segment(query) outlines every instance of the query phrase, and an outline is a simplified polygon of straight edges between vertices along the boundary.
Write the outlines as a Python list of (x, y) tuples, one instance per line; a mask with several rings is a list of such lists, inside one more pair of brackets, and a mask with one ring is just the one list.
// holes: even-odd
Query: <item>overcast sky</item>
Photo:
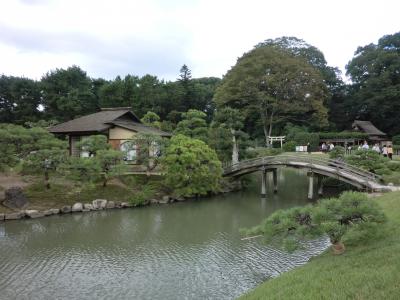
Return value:
[(329, 65), (345, 70), (345, 66), (352, 57), (357, 47), (376, 42), (382, 36), (400, 31), (400, 0), (334, 0), (248, 0), (244, 1), (224, 0), (114, 0), (110, 1), (94, 0), (0, 0), (0, 74), (29, 77), (37, 80), (49, 70), (78, 65), (87, 72), (89, 76), (110, 79), (128, 74), (139, 75), (151, 74), (167, 80), (176, 80), (182, 65), (187, 64), (192, 71), (192, 77), (216, 76), (221, 77), (236, 63), (236, 59), (262, 40), (283, 36), (295, 36), (320, 49), (324, 54)]

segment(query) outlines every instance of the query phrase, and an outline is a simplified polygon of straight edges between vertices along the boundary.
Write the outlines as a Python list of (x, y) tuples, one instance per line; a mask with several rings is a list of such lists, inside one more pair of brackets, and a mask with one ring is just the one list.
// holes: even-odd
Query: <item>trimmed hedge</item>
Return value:
[(336, 138), (343, 139), (348, 139), (352, 138), (357, 139), (363, 139), (368, 138), (368, 134), (364, 133), (347, 131), (342, 131), (344, 132), (321, 132), (319, 133), (319, 137), (322, 139), (332, 139)]

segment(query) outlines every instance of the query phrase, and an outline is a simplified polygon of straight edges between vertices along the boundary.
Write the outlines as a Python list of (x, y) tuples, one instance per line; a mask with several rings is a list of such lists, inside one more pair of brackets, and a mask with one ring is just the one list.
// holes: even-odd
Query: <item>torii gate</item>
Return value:
[(285, 136), (268, 136), (269, 143), (272, 145), (273, 142), (276, 141), (280, 141), (281, 148), (283, 147), (283, 143), (285, 139)]

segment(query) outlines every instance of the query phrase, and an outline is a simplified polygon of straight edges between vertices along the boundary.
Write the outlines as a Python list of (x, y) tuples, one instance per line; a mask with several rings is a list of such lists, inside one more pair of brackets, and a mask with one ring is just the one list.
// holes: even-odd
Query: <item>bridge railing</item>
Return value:
[(340, 170), (353, 174), (357, 176), (366, 178), (368, 180), (372, 180), (377, 182), (381, 180), (381, 176), (363, 169), (346, 163), (342, 161), (324, 158), (319, 158), (309, 154), (298, 154), (294, 155), (282, 154), (283, 155), (259, 157), (247, 160), (234, 164), (225, 164), (224, 167), (225, 173), (231, 172), (248, 167), (266, 164), (271, 163), (269, 164), (277, 163), (282, 164), (299, 163), (306, 163), (311, 165), (309, 166), (316, 165), (336, 168), (335, 169), (339, 172)]

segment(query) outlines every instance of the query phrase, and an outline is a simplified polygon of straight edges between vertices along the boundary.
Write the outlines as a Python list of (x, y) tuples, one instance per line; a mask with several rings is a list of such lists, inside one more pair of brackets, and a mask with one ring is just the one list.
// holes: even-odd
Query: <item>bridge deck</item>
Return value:
[(237, 164), (229, 166), (224, 169), (224, 176), (230, 176), (237, 177), (263, 169), (271, 169), (288, 166), (289, 167), (300, 168), (325, 176), (334, 178), (348, 183), (359, 188), (365, 188), (374, 191), (383, 191), (388, 190), (388, 187), (380, 183), (380, 177), (375, 174), (339, 161), (328, 159), (311, 157), (310, 155), (280, 155), (276, 156), (271, 156), (242, 161)]

